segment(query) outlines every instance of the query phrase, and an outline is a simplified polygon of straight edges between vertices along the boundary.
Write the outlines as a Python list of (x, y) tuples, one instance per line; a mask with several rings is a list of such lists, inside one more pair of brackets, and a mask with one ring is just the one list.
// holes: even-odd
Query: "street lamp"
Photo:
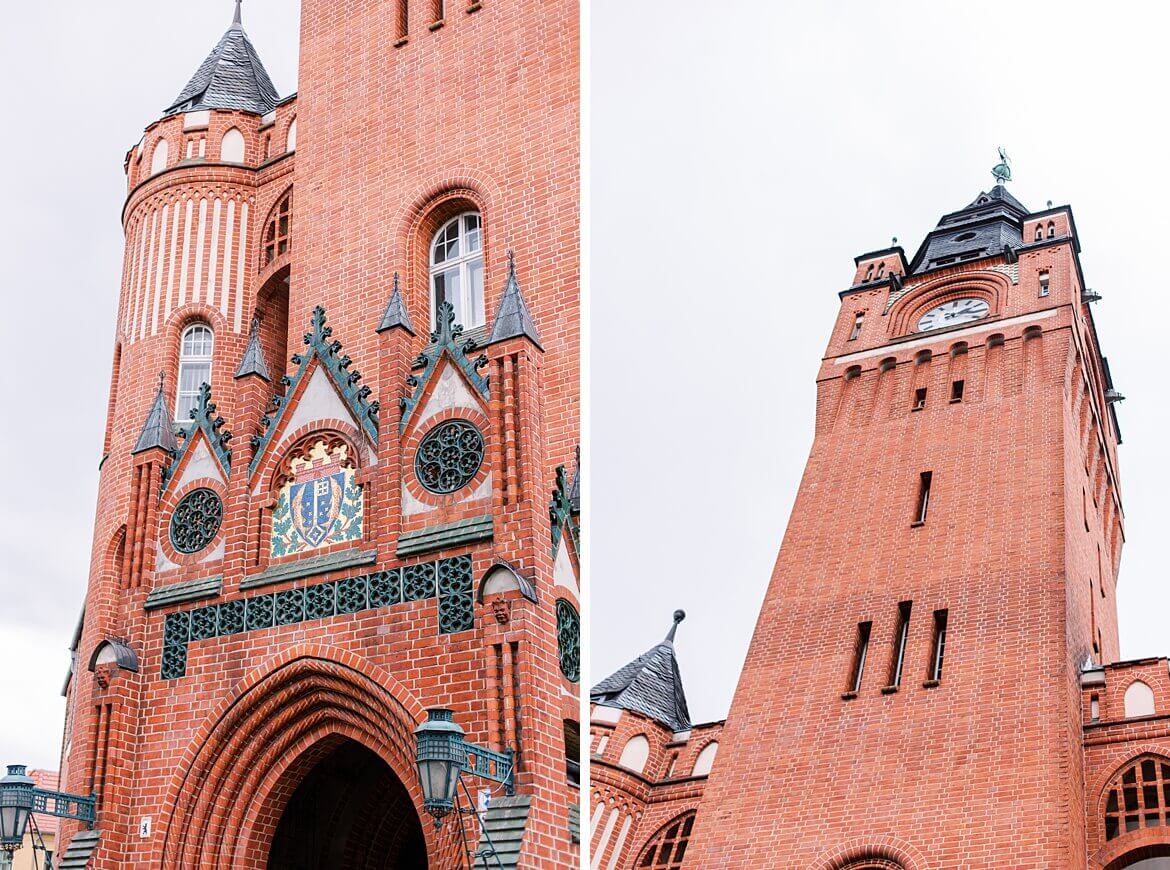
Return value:
[[(96, 796), (81, 796), (38, 788), (24, 765), (8, 765), (8, 775), (0, 779), (0, 850), (11, 853), (19, 849), (23, 843), (28, 825), (33, 813), (38, 813), (85, 822), (92, 829), (96, 813)], [(32, 826), (36, 832), (35, 819)]]
[(27, 776), (26, 767), (21, 765), (10, 765), (6, 776), (0, 779), (0, 849), (10, 853), (19, 849), (23, 842), (26, 828), (33, 808), (33, 790), (35, 783), (31, 777)]
[(485, 847), (477, 851), (468, 850), (476, 862), (491, 857), (500, 868), (502, 863), (467, 787), (461, 778), (464, 773), (502, 784), (510, 797), (514, 792), (514, 753), (512, 748), (500, 753), (465, 741), (463, 728), (454, 722), (452, 710), (444, 708), (429, 708), (426, 721), (416, 727), (416, 763), (426, 811), (434, 818), (436, 827), (440, 826), (443, 819), (455, 809), (458, 788), (462, 784), (470, 809), (460, 811), (476, 815), (487, 842)]

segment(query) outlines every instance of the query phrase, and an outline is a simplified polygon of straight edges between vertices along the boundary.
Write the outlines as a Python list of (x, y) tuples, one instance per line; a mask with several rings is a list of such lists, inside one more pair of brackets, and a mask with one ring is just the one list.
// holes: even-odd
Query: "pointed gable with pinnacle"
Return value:
[(508, 251), (508, 274), (502, 298), (497, 310), (488, 342), (489, 344), (520, 336), (526, 337), (543, 351), (543, 347), (536, 327), (520, 288), (516, 274), (515, 261), (513, 251)]
[(406, 330), (412, 337), (416, 334), (408, 311), (402, 298), (399, 281), (399, 273), (395, 271), (393, 279), (393, 291), (381, 321), (376, 331), (380, 333), (396, 327), (400, 327)]
[(405, 432), (412, 415), (428, 394), (428, 389), (440, 368), (440, 363), (444, 357), (451, 361), (473, 390), (485, 403), (489, 397), (488, 379), (479, 374), (479, 370), (488, 364), (487, 356), (480, 354), (473, 360), (469, 360), (468, 356), (478, 350), (478, 344), (471, 338), (462, 340), (463, 326), (454, 322), (455, 314), (450, 302), (442, 302), (436, 315), (436, 330), (430, 334), (431, 344), (415, 359), (412, 370), (423, 370), (421, 375), (411, 374), (407, 379), (407, 385), (413, 389), (409, 397), (400, 398), (399, 403), (401, 412), (400, 431)]
[(241, 20), (240, 5), (237, 0), (235, 17), (232, 24), (177, 98), (164, 112), (164, 116), (211, 109), (225, 109), (240, 110), (261, 115), (266, 114), (275, 108), (280, 98), (253, 45), (244, 31)]
[(233, 378), (238, 379), (251, 375), (258, 375), (266, 381), (271, 381), (270, 375), (259, 339), (259, 318), (253, 318), (249, 340), (243, 358)]
[(678, 625), (685, 617), (685, 613), (679, 610), (674, 613), (674, 623), (663, 641), (593, 687), (590, 693), (591, 702), (602, 705), (636, 712), (655, 720), (676, 732), (685, 731), (692, 726), (675, 653), (674, 640)]
[(160, 374), (158, 390), (138, 439), (132, 451), (134, 455), (159, 447), (173, 456), (178, 447), (173, 428), (173, 417), (166, 401), (164, 379)]
[(223, 472), (225, 478), (231, 475), (232, 451), (229, 445), (233, 434), (224, 428), (225, 422), (224, 418), (218, 414), (217, 406), (211, 399), (211, 389), (209, 384), (203, 383), (200, 388), (196, 407), (191, 410), (191, 423), (182, 429), (181, 434), (184, 440), (182, 447), (177, 451), (175, 460), (164, 474), (163, 485), (164, 492), (201, 436), (205, 438)]

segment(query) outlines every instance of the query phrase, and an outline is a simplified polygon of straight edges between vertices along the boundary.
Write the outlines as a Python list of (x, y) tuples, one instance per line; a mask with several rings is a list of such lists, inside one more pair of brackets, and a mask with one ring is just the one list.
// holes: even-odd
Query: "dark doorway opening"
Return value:
[(315, 765), (292, 794), (277, 827), (270, 852), (268, 866), (272, 870), (424, 870), (428, 867), (425, 842), (419, 818), (405, 787), (379, 756), (355, 742), (345, 741)]

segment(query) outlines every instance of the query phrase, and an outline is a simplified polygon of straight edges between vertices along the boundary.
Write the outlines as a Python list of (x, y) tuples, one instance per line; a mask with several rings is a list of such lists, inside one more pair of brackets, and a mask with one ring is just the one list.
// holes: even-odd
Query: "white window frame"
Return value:
[[(184, 406), (184, 399), (198, 399), (199, 388), (203, 381), (192, 390), (183, 390), (183, 378), (184, 368), (191, 365), (206, 365), (208, 373), (207, 382), (210, 383), (211, 369), (215, 342), (213, 329), (208, 323), (199, 321), (185, 327), (180, 338), (178, 374), (176, 381), (175, 406), (175, 419), (177, 423), (186, 424), (190, 419), (189, 412), (194, 403)], [(198, 330), (205, 330), (208, 336), (206, 353), (202, 352), (202, 347), (196, 351), (187, 351), (188, 339)]]
[[(429, 275), (431, 318), (432, 330), (437, 327), (436, 280), (441, 275), (457, 269), (460, 289), (460, 307), (456, 313), (456, 321), (469, 330), (485, 324), (483, 282), (484, 259), (483, 252), (483, 217), (478, 211), (468, 210), (446, 221), (433, 234), (429, 248)], [(453, 224), (457, 229), (457, 254), (440, 262), (436, 262), (436, 251), (440, 240)], [(465, 220), (469, 216), (478, 220), (478, 247), (469, 251), (469, 239), (471, 235), (465, 227)], [(473, 286), (474, 266), (478, 266), (479, 286)]]

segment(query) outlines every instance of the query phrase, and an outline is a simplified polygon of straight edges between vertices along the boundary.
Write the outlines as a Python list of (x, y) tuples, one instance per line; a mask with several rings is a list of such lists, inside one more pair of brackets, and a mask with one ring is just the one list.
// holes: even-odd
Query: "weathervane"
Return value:
[(1000, 161), (991, 171), (997, 185), (1002, 185), (1006, 182), (1011, 180), (1012, 177), (1010, 165), (1010, 160), (1004, 148), (1001, 145), (998, 150)]

